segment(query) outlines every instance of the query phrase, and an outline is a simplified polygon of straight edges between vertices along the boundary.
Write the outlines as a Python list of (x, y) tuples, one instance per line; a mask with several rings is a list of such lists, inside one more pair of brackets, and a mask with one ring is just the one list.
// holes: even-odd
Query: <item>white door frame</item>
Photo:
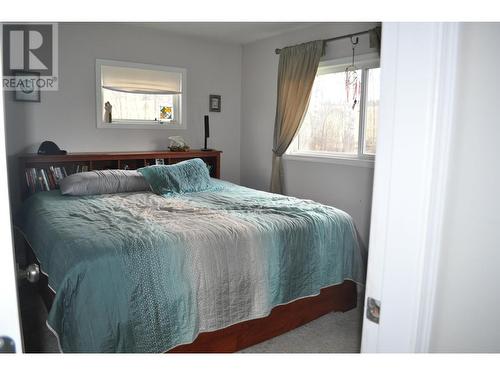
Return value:
[[(9, 336), (14, 342), (17, 353), (22, 353), (23, 349), (21, 338), (19, 309), (18, 304), (14, 257), (13, 243), (8, 188), (5, 135), (4, 94), (2, 87), (0, 89), (0, 336)], [(2, 71), (2, 63), (0, 60), (0, 71)], [(0, 38), (0, 51), (2, 43)]]
[(448, 164), (453, 127), (454, 102), (460, 28), (459, 23), (384, 23), (382, 35), (380, 120), (374, 181), (366, 296), (381, 300), (380, 323), (376, 324), (366, 319), (366, 312), (363, 323), (362, 352), (428, 352), (431, 333), (434, 301), (441, 242), (442, 224), (446, 191)]

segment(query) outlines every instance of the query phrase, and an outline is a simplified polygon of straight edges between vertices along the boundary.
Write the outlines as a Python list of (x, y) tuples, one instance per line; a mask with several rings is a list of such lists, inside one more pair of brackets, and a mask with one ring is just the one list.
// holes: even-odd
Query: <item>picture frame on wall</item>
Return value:
[(212, 112), (221, 112), (221, 95), (217, 95), (211, 94), (209, 96), (209, 111)]
[(16, 83), (18, 80), (20, 84), (16, 86), (16, 89), (14, 93), (14, 97), (15, 101), (28, 102), (40, 102), (40, 90), (35, 83), (40, 77), (40, 73), (29, 72), (23, 71), (14, 72)]

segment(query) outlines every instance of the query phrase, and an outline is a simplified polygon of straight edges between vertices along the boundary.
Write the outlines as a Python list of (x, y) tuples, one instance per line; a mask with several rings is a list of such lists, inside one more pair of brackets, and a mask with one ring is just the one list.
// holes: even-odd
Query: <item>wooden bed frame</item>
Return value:
[[(245, 321), (216, 331), (200, 333), (194, 342), (173, 348), (168, 353), (226, 353), (235, 352), (267, 340), (296, 328), (333, 311), (347, 311), (356, 307), (357, 301), (356, 284), (350, 280), (341, 284), (324, 288), (319, 295), (300, 299), (286, 304), (275, 307), (267, 317)], [(26, 185), (25, 168), (45, 168), (49, 166), (63, 166), (74, 170), (75, 165), (82, 163), (88, 165), (89, 170), (100, 169), (121, 168), (126, 165), (133, 169), (152, 163), (155, 158), (163, 158), (166, 164), (175, 163), (179, 161), (202, 156), (206, 163), (212, 165), (212, 177), (220, 178), (220, 159), (221, 151), (206, 151), (194, 150), (186, 152), (151, 151), (145, 152), (94, 153), (78, 153), (65, 155), (45, 156), (30, 154), (23, 155), (19, 158), (20, 176), (22, 198), (26, 198), (29, 193)], [(55, 294), (48, 286), (48, 278), (41, 273), (37, 288), (49, 311), (52, 304)], [(24, 247), (27, 251), (27, 261), (31, 263), (37, 263), (30, 246), (24, 240)], [(21, 246), (15, 246), (19, 251)]]
[(319, 295), (311, 297), (307, 297), (282, 305), (275, 307), (267, 317), (241, 322), (217, 331), (201, 333), (193, 343), (175, 347), (168, 353), (232, 353), (254, 345), (285, 333), (333, 311), (340, 311), (344, 312), (356, 307), (357, 302), (355, 282), (345, 281), (344, 283), (322, 289)]

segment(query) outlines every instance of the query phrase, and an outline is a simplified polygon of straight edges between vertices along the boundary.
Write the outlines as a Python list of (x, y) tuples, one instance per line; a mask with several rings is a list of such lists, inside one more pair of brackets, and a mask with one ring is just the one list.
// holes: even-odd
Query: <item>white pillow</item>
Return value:
[(105, 194), (139, 191), (149, 191), (150, 187), (144, 178), (143, 175), (134, 170), (96, 170), (93, 171), (78, 173), (67, 176), (59, 182), (60, 189), (62, 194), (78, 196), (84, 195)]

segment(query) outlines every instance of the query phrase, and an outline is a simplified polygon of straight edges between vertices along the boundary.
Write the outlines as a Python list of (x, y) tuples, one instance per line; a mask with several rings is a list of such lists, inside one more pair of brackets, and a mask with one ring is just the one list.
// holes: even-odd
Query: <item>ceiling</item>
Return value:
[(296, 22), (165, 22), (163, 23), (136, 23), (136, 25), (153, 29), (166, 31), (178, 34), (202, 38), (225, 43), (240, 44), (245, 44), (264, 39), (284, 33), (316, 25), (320, 23)]

